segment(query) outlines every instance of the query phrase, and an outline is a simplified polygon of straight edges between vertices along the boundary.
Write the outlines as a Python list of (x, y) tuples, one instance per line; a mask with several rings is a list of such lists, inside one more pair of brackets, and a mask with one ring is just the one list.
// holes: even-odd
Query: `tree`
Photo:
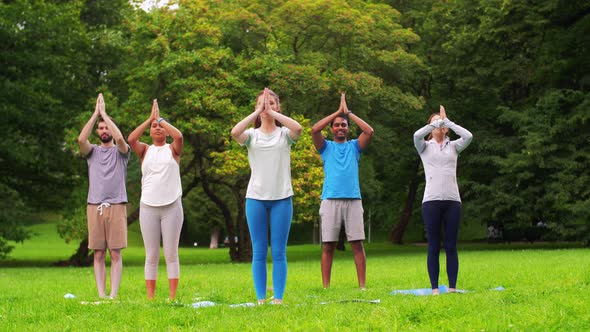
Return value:
[[(418, 38), (393, 20), (399, 19), (399, 13), (386, 6), (355, 2), (351, 5), (344, 1), (305, 1), (278, 3), (224, 2), (179, 1), (178, 10), (159, 9), (146, 14), (138, 13), (130, 28), (133, 36), (124, 70), (128, 79), (128, 99), (122, 104), (127, 113), (126, 122), (137, 122), (140, 102), (158, 97), (162, 109), (183, 132), (190, 151), (182, 162), (194, 167), (184, 175), (183, 182), (198, 183), (201, 188), (200, 193), (208, 196), (223, 216), (230, 241), (236, 233), (240, 239), (237, 247), (230, 243), (230, 254), (233, 260), (248, 260), (250, 250), (244, 216), (243, 199), (248, 177), (245, 157), (229, 139), (228, 133), (231, 126), (251, 111), (255, 97), (263, 86), (269, 86), (282, 97), (283, 109), (292, 115), (300, 114), (307, 118), (318, 119), (332, 110), (337, 104), (338, 91), (346, 91), (352, 100), (351, 104), (364, 118), (369, 118), (373, 108), (395, 109), (394, 105), (420, 107), (421, 102), (409, 88), (417, 81), (413, 72), (422, 66), (420, 61), (406, 51), (405, 46)], [(319, 170), (312, 171), (314, 166), (299, 164), (300, 158), (293, 159), (294, 186), (304, 189), (315, 182), (299, 182), (298, 173), (319, 176)], [(295, 197), (296, 211), (311, 209), (319, 194), (304, 190)], [(299, 143), (293, 153), (303, 148), (312, 164), (318, 160), (313, 151)], [(301, 221), (314, 220), (313, 214), (301, 214)], [(378, 178), (378, 170), (365, 172)], [(277, 26), (269, 23), (277, 21), (285, 23)], [(381, 118), (388, 119), (387, 111)], [(366, 169), (374, 169), (368, 163)]]
[[(587, 199), (585, 192), (573, 189), (585, 184), (586, 172), (576, 163), (585, 159), (579, 155), (573, 164), (569, 158), (575, 142), (587, 140), (584, 136), (586, 119), (577, 111), (585, 102), (588, 89), (584, 81), (588, 74), (587, 57), (589, 4), (582, 1), (571, 2), (556, 0), (534, 3), (515, 1), (490, 0), (486, 1), (453, 1), (395, 2), (403, 6), (409, 23), (424, 40), (419, 50), (430, 68), (429, 91), (430, 105), (445, 104), (455, 118), (474, 132), (474, 142), (461, 158), (459, 164), (459, 174), (465, 206), (464, 219), (478, 221), (484, 224), (505, 224), (509, 227), (530, 226), (540, 220), (553, 220), (560, 230), (578, 224), (587, 217), (572, 213), (573, 207), (585, 206)], [(558, 128), (567, 130), (573, 138), (571, 142), (553, 133)], [(550, 158), (562, 166), (551, 169), (542, 158)], [(565, 179), (576, 179), (574, 187), (563, 185)], [(573, 118), (582, 122), (573, 126)]]
[[(69, 120), (69, 124), (64, 133), (65, 141), (63, 145), (71, 158), (84, 159), (79, 155), (77, 139), (79, 132), (94, 108), (94, 104), (97, 92), (103, 92), (110, 113), (118, 122), (118, 97), (125, 97), (111, 93), (108, 89), (112, 91), (125, 91), (121, 88), (125, 78), (116, 75), (116, 70), (123, 60), (124, 48), (129, 37), (125, 28), (125, 18), (133, 13), (133, 9), (129, 1), (123, 0), (86, 0), (81, 2), (78, 11), (78, 19), (85, 32), (86, 48), (78, 55), (86, 64), (84, 76), (86, 80), (83, 97), (76, 106), (77, 110)], [(77, 251), (67, 260), (56, 263), (60, 265), (88, 265), (92, 263), (92, 253), (87, 246), (87, 226), (85, 205), (88, 187), (87, 169), (86, 164), (78, 160), (71, 163), (69, 188), (73, 188), (70, 193), (65, 194), (67, 198), (62, 200), (62, 218), (58, 225), (58, 233), (68, 243), (72, 241), (81, 241)], [(120, 123), (120, 127), (124, 133), (130, 130), (128, 124)], [(137, 167), (130, 166), (129, 174), (137, 173)], [(133, 211), (129, 219), (136, 220), (138, 212)]]
[(0, 103), (3, 107), (4, 137), (0, 144), (0, 189), (8, 201), (0, 213), (0, 256), (8, 252), (10, 248), (6, 246), (6, 240), (23, 241), (28, 233), (22, 228), (23, 216), (33, 211), (46, 208), (59, 208), (63, 203), (63, 198), (69, 195), (74, 168), (71, 154), (64, 150), (63, 129), (69, 127), (79, 105), (83, 103), (88, 82), (86, 60), (87, 41), (85, 31), (79, 20), (81, 1), (62, 2), (18, 0), (0, 3), (0, 38), (3, 42), (0, 69)]
[[(111, 78), (104, 81), (113, 99), (116, 117), (123, 128), (144, 119), (149, 99), (158, 98), (162, 111), (184, 134), (186, 147), (181, 166), (186, 195), (198, 201), (209, 200), (213, 205), (206, 204), (223, 219), (230, 242), (238, 235), (240, 242), (230, 244), (231, 260), (250, 260), (250, 245), (244, 215), (244, 193), (248, 179), (248, 169), (244, 152), (228, 139), (230, 127), (252, 111), (255, 97), (264, 86), (269, 86), (281, 96), (282, 110), (306, 123), (322, 118), (337, 106), (339, 92), (347, 92), (349, 106), (382, 134), (375, 139), (361, 166), (363, 195), (365, 202), (378, 224), (383, 225), (396, 211), (390, 207), (405, 198), (405, 188), (398, 185), (404, 181), (405, 171), (398, 170), (408, 163), (406, 157), (412, 150), (411, 145), (391, 144), (405, 139), (416, 110), (423, 108), (423, 101), (419, 95), (426, 69), (420, 59), (409, 51), (419, 39), (413, 32), (402, 27), (400, 13), (387, 5), (369, 4), (362, 1), (319, 1), (304, 0), (295, 2), (245, 1), (230, 2), (178, 1), (178, 9), (160, 8), (148, 12), (136, 11), (125, 24), (129, 37), (123, 63), (107, 73)], [(316, 220), (321, 175), (319, 157), (305, 136), (293, 149), (293, 184), (296, 189), (295, 202), (295, 222), (312, 222)], [(128, 190), (130, 199), (137, 199), (139, 176), (136, 166), (130, 166)], [(202, 218), (203, 214), (188, 211), (192, 218)], [(378, 151), (388, 158), (370, 157)], [(382, 188), (394, 188), (386, 195)]]

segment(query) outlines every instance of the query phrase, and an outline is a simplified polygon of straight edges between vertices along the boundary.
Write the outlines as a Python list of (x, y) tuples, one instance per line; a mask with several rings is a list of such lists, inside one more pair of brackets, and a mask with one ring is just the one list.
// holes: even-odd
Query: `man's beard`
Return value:
[(337, 131), (334, 136), (334, 140), (338, 141), (342, 141), (346, 140), (347, 136), (347, 134), (341, 131)]
[(105, 137), (103, 136), (101, 136), (100, 139), (103, 143), (108, 143), (112, 141), (113, 139), (114, 138), (110, 135), (109, 135)]

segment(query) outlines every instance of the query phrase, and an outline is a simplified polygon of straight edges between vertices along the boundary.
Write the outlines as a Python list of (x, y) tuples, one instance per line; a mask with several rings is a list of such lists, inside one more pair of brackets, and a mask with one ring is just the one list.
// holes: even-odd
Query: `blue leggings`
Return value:
[(286, 248), (290, 229), (293, 212), (292, 197), (279, 200), (259, 200), (247, 198), (245, 208), (248, 225), (252, 241), (253, 252), (252, 271), (257, 300), (262, 300), (266, 298), (266, 291), (267, 275), (266, 264), (268, 249), (268, 231), (270, 223), (271, 252), (273, 264), (272, 276), (273, 280), (274, 295), (275, 299), (282, 300), (286, 284), (287, 270)]
[(450, 288), (456, 288), (459, 264), (457, 250), (457, 240), (459, 227), (461, 216), (461, 203), (457, 201), (427, 201), (422, 204), (422, 213), (428, 240), (428, 250), (427, 265), (432, 289), (438, 288), (438, 282), (440, 266), (439, 265), (439, 258), (441, 243), (442, 232), (444, 229), (444, 246), (446, 254), (446, 260), (447, 274)]

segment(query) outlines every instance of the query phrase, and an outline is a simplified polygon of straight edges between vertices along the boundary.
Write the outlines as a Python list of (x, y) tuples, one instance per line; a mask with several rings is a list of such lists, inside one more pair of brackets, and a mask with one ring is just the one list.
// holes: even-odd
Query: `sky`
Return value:
[[(165, 6), (170, 1), (168, 0), (144, 0), (140, 6), (144, 11), (148, 11), (152, 9), (152, 8)], [(178, 7), (179, 6), (175, 4), (170, 7), (170, 9), (174, 9)]]

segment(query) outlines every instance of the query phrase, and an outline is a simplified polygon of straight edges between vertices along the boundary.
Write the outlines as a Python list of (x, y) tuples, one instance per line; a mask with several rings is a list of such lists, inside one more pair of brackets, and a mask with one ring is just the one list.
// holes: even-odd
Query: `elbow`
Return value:
[(232, 138), (237, 141), (240, 135), (240, 134), (236, 128), (233, 128), (230, 133)]
[(423, 137), (420, 132), (420, 130), (416, 131), (413, 135), (414, 141), (418, 140), (423, 138)]
[(175, 135), (174, 140), (175, 141), (181, 143), (183, 143), (184, 137), (183, 139), (183, 134), (179, 132), (179, 133)]
[(294, 133), (298, 136), (300, 136), (301, 135), (303, 131), (303, 127), (302, 126), (298, 124), (296, 128), (294, 129)]
[(321, 132), (323, 129), (323, 127), (319, 126), (317, 124), (313, 126), (311, 130), (312, 135), (314, 134), (321, 133)]
[(466, 140), (470, 142), (473, 138), (473, 134), (470, 132), (468, 130), (464, 136), (466, 137), (464, 137), (465, 139)]
[(137, 142), (137, 138), (132, 134), (130, 134), (127, 138), (128, 145), (129, 144), (131, 145)]
[(373, 136), (374, 132), (374, 129), (371, 127), (369, 127), (364, 133), (369, 136), (371, 136), (369, 137)]
[(121, 135), (120, 137), (116, 139), (116, 143), (119, 145), (123, 145), (127, 144), (124, 137)]

